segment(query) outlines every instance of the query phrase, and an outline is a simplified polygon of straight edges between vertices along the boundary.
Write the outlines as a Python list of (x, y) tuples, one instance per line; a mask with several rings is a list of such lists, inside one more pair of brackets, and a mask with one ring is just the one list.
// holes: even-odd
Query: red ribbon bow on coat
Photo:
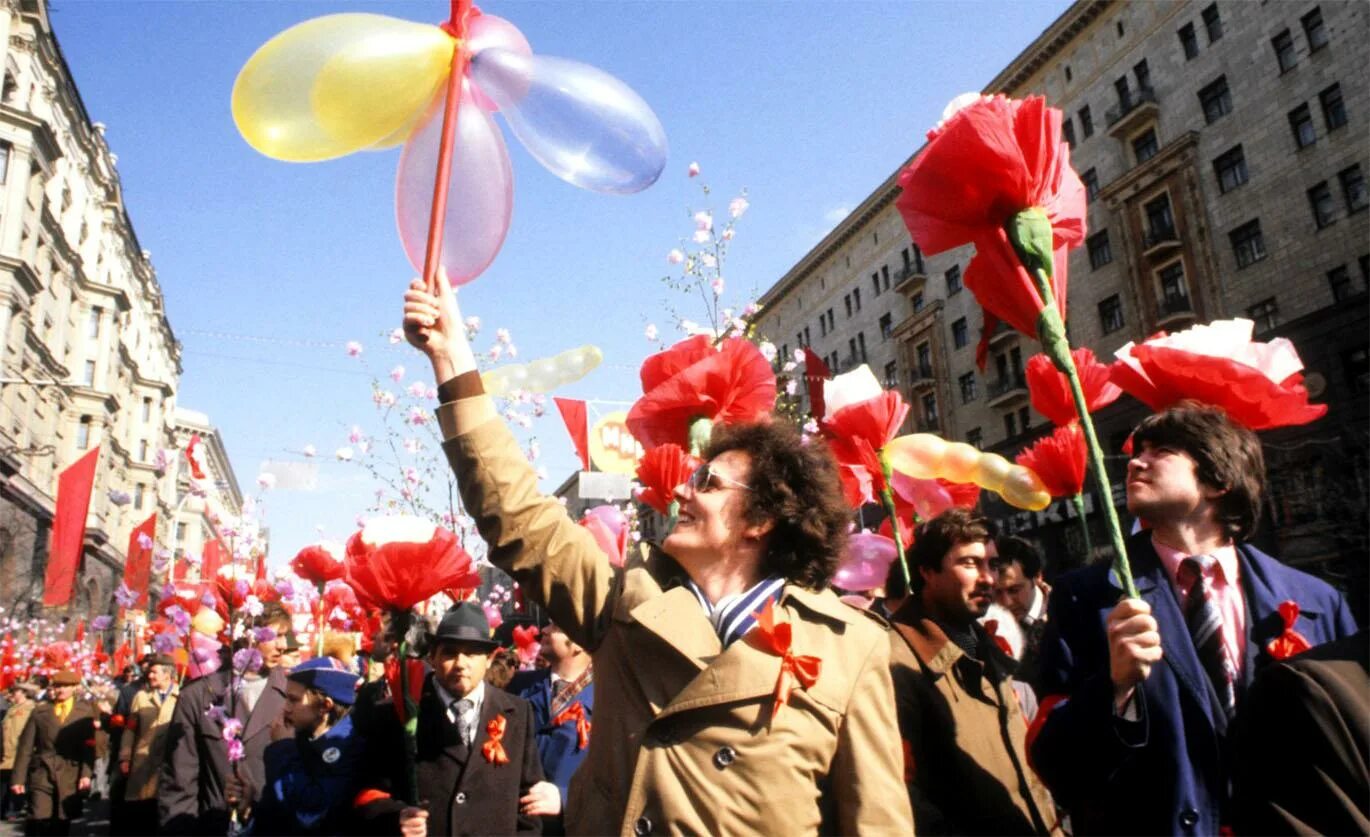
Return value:
[(553, 726), (558, 726), (570, 720), (575, 720), (576, 725), (577, 739), (576, 752), (583, 750), (588, 746), (591, 729), (591, 723), (586, 717), (584, 705), (578, 702), (569, 705), (558, 714), (552, 721)]
[(503, 746), (502, 741), (506, 726), (506, 719), (502, 714), (496, 716), (487, 723), (486, 731), (488, 740), (481, 746), (482, 754), (486, 761), (497, 766), (509, 763), (509, 759)]
[(1267, 645), (1267, 649), (1273, 659), (1282, 660), (1309, 649), (1311, 645), (1307, 639), (1293, 628), (1301, 610), (1294, 600), (1287, 600), (1278, 605), (1278, 611), (1284, 623), (1284, 628), (1281, 634)]
[(797, 656), (791, 651), (792, 637), (792, 625), (787, 622), (775, 622), (774, 599), (769, 599), (762, 611), (756, 613), (756, 634), (762, 649), (782, 657), (774, 695), (772, 718), (777, 715), (781, 706), (787, 704), (796, 681), (806, 689), (811, 688), (816, 683), (821, 671), (821, 659), (814, 656)]

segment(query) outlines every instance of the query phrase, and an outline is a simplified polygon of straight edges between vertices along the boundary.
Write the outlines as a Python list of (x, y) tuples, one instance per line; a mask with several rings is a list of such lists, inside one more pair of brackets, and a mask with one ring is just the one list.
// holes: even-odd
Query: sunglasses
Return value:
[(718, 472), (713, 469), (712, 463), (706, 463), (699, 466), (691, 475), (687, 483), (694, 492), (705, 492), (730, 487), (748, 491), (753, 490), (750, 486), (724, 474)]

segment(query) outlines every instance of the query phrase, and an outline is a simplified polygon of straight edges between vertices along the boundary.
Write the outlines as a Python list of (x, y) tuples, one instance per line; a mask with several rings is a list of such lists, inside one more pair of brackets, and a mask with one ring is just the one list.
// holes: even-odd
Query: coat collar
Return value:
[(286, 676), (285, 667), (277, 666), (269, 670), (266, 685), (246, 721), (242, 739), (247, 740), (270, 726), (280, 713), (284, 703)]
[[(924, 614), (919, 597), (911, 595), (891, 618), (891, 624), (908, 645), (925, 669), (939, 676), (952, 669), (961, 658), (967, 656), (963, 649), (950, 639), (936, 622)], [(980, 641), (980, 647), (991, 659), (976, 662), (980, 664), (992, 663), (995, 670), (1005, 677), (1016, 670), (1019, 664), (984, 633), (983, 628), (977, 623), (972, 627)]]

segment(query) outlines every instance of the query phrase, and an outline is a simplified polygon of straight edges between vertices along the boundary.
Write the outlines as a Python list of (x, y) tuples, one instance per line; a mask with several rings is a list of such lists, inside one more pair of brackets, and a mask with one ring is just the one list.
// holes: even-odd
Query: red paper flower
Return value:
[(340, 579), (328, 583), (319, 601), (320, 610), (326, 617), (330, 627), (336, 630), (351, 630), (365, 621), (366, 615), (353, 589)]
[(372, 519), (365, 527), (350, 538), (346, 547), (346, 580), (360, 600), (382, 609), (406, 611), (437, 593), (462, 583), (470, 569), (471, 559), (451, 531), (414, 517), (396, 516)]
[(400, 664), (398, 655), (391, 655), (384, 664), (384, 673), (397, 717), (402, 725), (407, 721), (406, 702), (417, 707), (421, 694), (426, 671), (424, 660), (419, 658), (407, 658), (405, 674), (409, 693), (407, 701), (401, 697), (400, 680)]
[(513, 629), (512, 637), (517, 654), (521, 662), (531, 664), (536, 660), (540, 647), (540, 630), (535, 624), (526, 626), (517, 626)]
[(726, 423), (757, 421), (768, 416), (773, 408), (776, 394), (775, 378), (769, 363), (754, 344), (742, 338), (727, 338), (716, 350), (706, 335), (697, 335), (643, 361), (640, 375), (644, 394), (631, 408), (626, 421), (631, 434), (647, 449), (669, 443), (688, 445), (689, 424), (700, 418)]
[(637, 465), (637, 479), (643, 485), (637, 499), (663, 514), (667, 513), (676, 487), (686, 482), (701, 462), (688, 454), (679, 444), (666, 443), (647, 450)]
[[(1030, 358), (1026, 367), (1026, 375), (1032, 407), (1056, 425), (1065, 425), (1079, 418), (1067, 377), (1056, 368), (1045, 354), (1038, 354)], [(1115, 401), (1123, 391), (1110, 380), (1110, 367), (1097, 361), (1093, 351), (1087, 348), (1072, 349), (1072, 356), (1078, 371), (1088, 410), (1093, 413)]]
[(1018, 212), (1035, 207), (1043, 209), (1052, 227), (1053, 266), (1052, 291), (1061, 315), (1065, 319), (1067, 287), (1067, 249), (1079, 245), (1085, 236), (1086, 194), (1081, 182), (1069, 163), (1069, 147), (1061, 141), (1062, 114), (1038, 96), (1017, 100), (983, 96), (954, 113), (928, 135), (928, 143), (900, 177), (902, 193), (896, 204), (915, 242), (931, 256), (972, 241), (977, 252), (965, 271), (965, 283), (986, 312), (978, 360), (983, 368), (988, 338), (1002, 319), (1024, 334), (1035, 337), (1038, 316), (1045, 306), (1033, 280), (1022, 265), (1005, 231), (1005, 223)]
[(1139, 345), (1127, 344), (1116, 353), (1117, 360), (1111, 368), (1112, 381), (1157, 412), (1182, 400), (1190, 399), (1222, 408), (1233, 421), (1254, 430), (1306, 424), (1324, 416), (1328, 406), (1309, 403), (1302, 375), (1303, 366), (1292, 344), (1285, 337), (1262, 343), (1251, 340), (1253, 323), (1243, 318), (1200, 325), (1172, 335), (1156, 335)]
[(344, 577), (346, 570), (338, 545), (329, 543), (317, 543), (303, 548), (292, 560), (290, 566), (297, 576), (318, 586)]
[(877, 397), (842, 407), (825, 418), (822, 423), (823, 429), (835, 437), (846, 439), (862, 439), (874, 450), (878, 451), (896, 435), (909, 410), (909, 405), (905, 403), (899, 393), (894, 391), (884, 391)]
[(897, 392), (884, 390), (866, 365), (822, 383), (824, 413), (819, 416), (821, 428), (838, 463), (846, 500), (854, 508), (878, 499), (887, 486), (879, 452), (897, 433), (909, 409)]
[(953, 504), (958, 507), (973, 509), (978, 505), (981, 489), (975, 483), (954, 483), (940, 478), (936, 481), (951, 495)]
[(497, 766), (508, 764), (509, 760), (502, 743), (507, 723), (504, 715), (500, 714), (488, 721), (486, 729), (487, 741), (481, 746), (482, 754), (486, 761)]
[(1084, 434), (1077, 422), (1056, 428), (1051, 435), (1041, 438), (1030, 448), (1018, 454), (1015, 461), (1038, 474), (1051, 497), (1071, 497), (1081, 492), (1084, 482), (1086, 467), (1086, 451)]

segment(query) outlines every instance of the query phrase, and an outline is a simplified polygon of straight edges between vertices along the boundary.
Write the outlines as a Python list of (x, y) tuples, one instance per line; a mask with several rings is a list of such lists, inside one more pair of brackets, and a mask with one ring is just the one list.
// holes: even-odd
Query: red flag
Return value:
[(561, 414), (585, 471), (590, 471), (590, 464), (588, 442), (587, 408), (586, 402), (582, 400), (554, 397), (554, 401)]
[[(131, 532), (125, 567), (124, 583), (129, 589), (138, 593), (139, 597), (134, 606), (135, 609), (147, 608), (148, 600), (148, 591), (151, 569), (151, 560), (156, 527), (156, 512), (153, 512), (146, 520)], [(140, 536), (146, 536), (146, 548), (140, 542)]]
[(79, 645), (84, 642), (86, 634), (86, 624), (84, 619), (80, 619), (77, 624), (74, 633), (73, 642)]
[(200, 450), (201, 440), (197, 434), (192, 436), (185, 450), (185, 454), (193, 477), (200, 480), (205, 479), (205, 475), (201, 463), (202, 451)]
[(217, 578), (217, 574), (220, 561), (220, 553), (221, 545), (219, 539), (215, 538), (204, 544), (200, 574), (200, 580), (214, 582)]
[(825, 411), (825, 404), (823, 382), (832, 378), (832, 373), (819, 356), (806, 346), (804, 350), (805, 362), (805, 376), (808, 393), (810, 397), (810, 412), (813, 417), (821, 421), (824, 417)]
[(96, 446), (60, 474), (51, 537), (51, 542), (45, 576), (43, 606), (59, 606), (67, 604), (70, 600), (83, 549), (85, 526), (100, 448)]
[(256, 564), (255, 577), (255, 581), (261, 582), (266, 580), (267, 574), (266, 575), (265, 555), (263, 554), (258, 557)]

